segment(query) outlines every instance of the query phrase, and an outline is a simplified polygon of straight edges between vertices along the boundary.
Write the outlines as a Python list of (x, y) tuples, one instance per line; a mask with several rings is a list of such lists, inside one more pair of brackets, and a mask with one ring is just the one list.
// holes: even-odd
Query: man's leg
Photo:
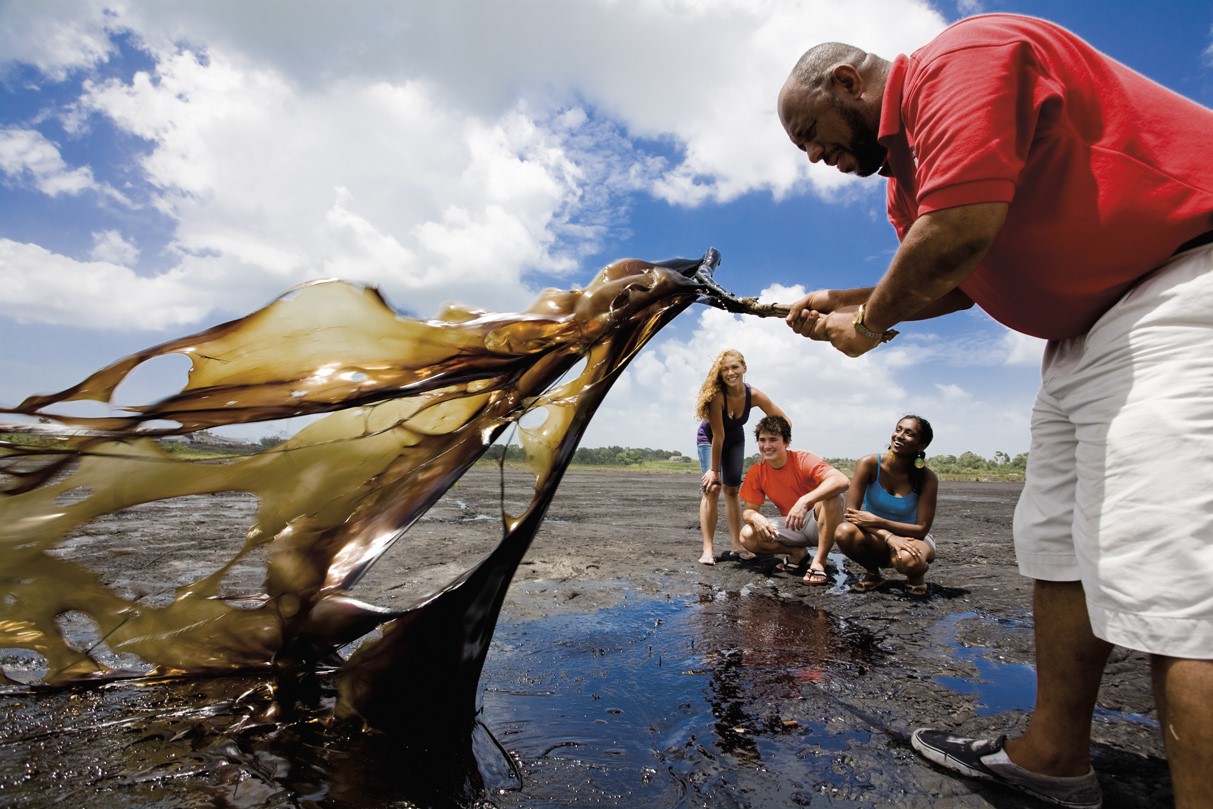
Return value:
[(1078, 582), (1053, 582), (1037, 580), (1034, 587), (1033, 610), (1035, 629), (1037, 684), (1035, 707), (1024, 735), (1006, 743), (1005, 750), (1011, 760), (1025, 769), (1044, 775), (1065, 776), (1083, 775), (1090, 770), (1090, 726), (1101, 679), (1112, 645), (1092, 634), (1082, 585)]
[(1099, 684), (1112, 645), (1094, 636), (1088, 617), (1083, 586), (1078, 582), (1051, 582), (1036, 579), (1033, 603), (1035, 622), (1037, 691), (1035, 707), (1024, 735), (1017, 739), (974, 739), (955, 736), (947, 732), (923, 728), (913, 732), (910, 745), (928, 760), (962, 775), (992, 780), (1044, 800), (1066, 806), (1095, 808), (1101, 805), (1100, 786), (1090, 765), (1090, 727)]
[(751, 553), (759, 555), (770, 555), (786, 553), (786, 548), (782, 544), (759, 535), (751, 525), (747, 524), (742, 527), (741, 534), (741, 541), (744, 548)]
[(771, 520), (782, 535), (786, 534), (787, 541), (780, 541), (780, 538), (770, 539), (761, 536), (748, 524), (743, 527), (741, 533), (742, 543), (745, 549), (759, 555), (787, 555), (791, 564), (799, 564), (809, 555), (805, 543), (801, 540), (796, 540), (793, 535), (799, 536), (797, 533), (783, 527), (783, 517)]
[[(1202, 471), (1213, 449), (1213, 356), (1206, 350), (1213, 335), (1213, 323), (1208, 316), (1213, 297), (1213, 249), (1212, 245), (1182, 254), (1146, 278), (1102, 317), (1087, 337), (1088, 354), (1075, 377), (1089, 380), (1079, 415), (1083, 424), (1107, 425), (1105, 433), (1093, 432), (1085, 468), (1106, 472), (1095, 490), (1099, 500), (1078, 506), (1099, 528), (1091, 533), (1098, 542), (1088, 556), (1097, 560), (1101, 591), (1088, 587), (1089, 611), (1095, 632), (1113, 642), (1152, 653), (1154, 693), (1178, 807), (1213, 807), (1213, 649), (1213, 617), (1208, 596), (1213, 564), (1208, 542), (1213, 535), (1213, 491)], [(1160, 498), (1158, 481), (1167, 475), (1171, 476)]]
[(817, 526), (817, 547), (811, 567), (825, 571), (829, 553), (833, 546), (835, 535), (842, 520), (842, 496), (840, 495), (818, 503), (814, 507), (814, 515)]
[(1194, 809), (1213, 806), (1213, 779), (1209, 776), (1213, 768), (1213, 660), (1193, 660), (1153, 655), (1152, 670), (1155, 698), (1173, 785), (1176, 809)]

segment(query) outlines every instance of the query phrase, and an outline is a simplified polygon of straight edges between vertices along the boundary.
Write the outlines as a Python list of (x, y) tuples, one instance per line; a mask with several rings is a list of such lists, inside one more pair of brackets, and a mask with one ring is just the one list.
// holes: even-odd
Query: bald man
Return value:
[(793, 305), (786, 321), (795, 332), (857, 357), (894, 338), (893, 325), (978, 306), (1012, 329), (1049, 340), (1032, 426), (1027, 481), (1015, 515), (1014, 535), (1020, 571), (1033, 580), (1038, 696), (1030, 723), (1020, 738), (970, 739), (922, 728), (914, 733), (912, 744), (926, 759), (967, 776), (989, 779), (1066, 807), (1100, 807), (1102, 797), (1089, 755), (1091, 720), (1102, 674), (1113, 643), (1150, 653), (1155, 694), (1178, 808), (1213, 807), (1213, 522), (1213, 481), (1205, 463), (1213, 456), (1213, 208), (1213, 112), (1154, 83), (1100, 53), (1071, 33), (1041, 19), (989, 14), (956, 23), (914, 54), (887, 60), (845, 43), (820, 44), (801, 57), (778, 96), (779, 117), (792, 143), (810, 159), (854, 175), (887, 177), (887, 210), (902, 244), (876, 287), (812, 292)]

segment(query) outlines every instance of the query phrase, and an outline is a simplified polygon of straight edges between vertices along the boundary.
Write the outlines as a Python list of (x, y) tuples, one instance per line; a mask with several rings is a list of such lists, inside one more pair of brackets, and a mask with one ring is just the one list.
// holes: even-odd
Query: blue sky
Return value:
[[(541, 288), (579, 286), (614, 258), (696, 256), (712, 245), (724, 254), (717, 280), (736, 293), (789, 302), (811, 288), (867, 285), (879, 278), (896, 246), (878, 179), (858, 180), (807, 162), (787, 141), (774, 114), (775, 93), (800, 52), (820, 41), (843, 40), (887, 57), (912, 50), (963, 15), (999, 11), (1034, 14), (1066, 25), (1117, 59), (1204, 105), (1213, 105), (1213, 7), (1207, 2), (1032, 1), (928, 3), (905, 0), (448, 0), (444, 3), (268, 1), (10, 1), (0, 5), (0, 404), (63, 388), (123, 354), (251, 312), (303, 280), (335, 276), (377, 285), (397, 308), (424, 318), (449, 299), (506, 312), (524, 308)], [(693, 397), (714, 354), (729, 346), (744, 351), (752, 381), (793, 416), (795, 445), (829, 456), (856, 456), (882, 447), (899, 415), (915, 411), (934, 422), (937, 453), (1025, 451), (1041, 343), (1006, 331), (975, 310), (904, 327), (900, 339), (856, 361), (796, 336), (778, 321), (746, 319), (697, 306), (661, 333), (637, 359), (598, 413), (582, 444), (640, 446), (694, 452)], [(168, 392), (169, 373), (157, 367), (122, 392), (129, 403)], [(226, 432), (255, 438), (290, 425), (265, 425)]]

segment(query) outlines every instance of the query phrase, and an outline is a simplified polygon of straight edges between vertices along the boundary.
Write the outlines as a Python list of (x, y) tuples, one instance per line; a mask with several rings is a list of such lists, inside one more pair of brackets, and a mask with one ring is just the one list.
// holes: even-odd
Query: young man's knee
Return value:
[(826, 521), (841, 521), (843, 512), (843, 497), (839, 495), (819, 502), (814, 505), (814, 513), (819, 522)]

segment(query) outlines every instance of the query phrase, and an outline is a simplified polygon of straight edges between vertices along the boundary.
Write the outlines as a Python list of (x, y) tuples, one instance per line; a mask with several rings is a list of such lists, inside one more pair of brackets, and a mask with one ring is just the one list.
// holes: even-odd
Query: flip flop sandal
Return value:
[(862, 579), (850, 585), (852, 590), (863, 593), (875, 591), (887, 586), (889, 580), (882, 578), (875, 579)]
[(791, 573), (797, 575), (804, 575), (809, 571), (811, 563), (810, 559), (807, 557), (799, 563), (783, 562), (776, 565), (775, 569), (784, 572)]
[(820, 586), (830, 584), (829, 576), (825, 570), (810, 569), (802, 581), (805, 585)]

